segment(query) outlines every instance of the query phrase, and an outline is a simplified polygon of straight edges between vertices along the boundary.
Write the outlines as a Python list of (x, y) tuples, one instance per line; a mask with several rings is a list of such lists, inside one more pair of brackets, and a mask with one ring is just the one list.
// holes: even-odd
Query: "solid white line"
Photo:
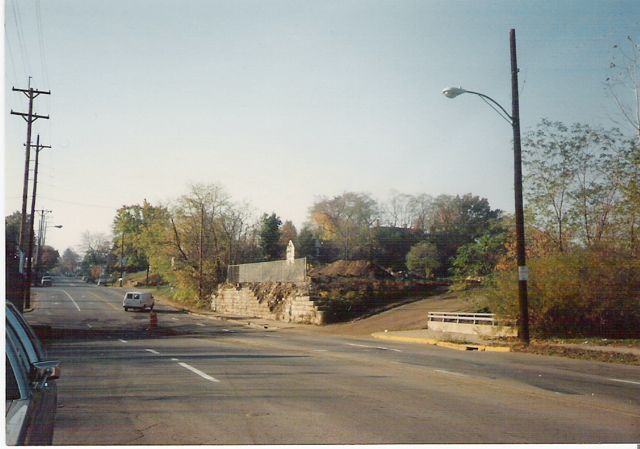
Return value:
[(628, 383), (638, 385), (640, 385), (640, 382), (627, 380), (611, 378), (609, 378), (609, 380), (619, 382)]
[(458, 376), (467, 377), (468, 377), (467, 375), (460, 373), (444, 370), (436, 369), (434, 371), (441, 373), (449, 374)]
[(185, 363), (181, 362), (177, 363), (183, 367), (191, 371), (205, 379), (214, 382), (220, 382), (219, 380), (215, 378), (210, 376), (203, 372)]
[(120, 342), (125, 344), (128, 342), (126, 340), (120, 339), (119, 340)]
[(153, 354), (159, 355), (160, 353), (152, 349), (146, 349), (144, 350)]
[(81, 310), (77, 303), (75, 301), (69, 293), (64, 290), (60, 290), (64, 293), (68, 296), (68, 297), (73, 303), (79, 312)]

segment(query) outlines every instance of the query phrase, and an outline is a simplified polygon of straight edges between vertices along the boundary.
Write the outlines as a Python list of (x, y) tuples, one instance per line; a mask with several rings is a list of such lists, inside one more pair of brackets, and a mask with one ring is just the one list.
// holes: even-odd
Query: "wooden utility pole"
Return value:
[(510, 29), (510, 45), (512, 92), (512, 119), (514, 146), (514, 182), (515, 202), (516, 242), (518, 273), (518, 296), (519, 310), (518, 337), (522, 343), (529, 344), (530, 340), (529, 329), (528, 302), (528, 269), (526, 265), (525, 237), (523, 203), (522, 180), (522, 169), (520, 123), (518, 81), (518, 71), (516, 49), (516, 40), (515, 29)]
[(27, 123), (27, 132), (24, 176), (23, 187), (22, 212), (19, 243), (21, 254), (25, 252), (26, 217), (27, 207), (28, 185), (30, 157), (31, 140), (32, 126), (33, 122), (39, 118), (49, 119), (49, 116), (38, 115), (33, 112), (33, 102), (35, 98), (41, 94), (49, 95), (51, 91), (42, 91), (34, 89), (30, 86), (30, 81), (31, 77), (29, 77), (29, 85), (28, 89), (20, 89), (12, 88), (13, 91), (23, 92), (29, 100), (28, 113), (14, 112), (12, 109), (10, 114), (22, 116)]
[[(51, 148), (50, 146), (40, 145), (40, 137), (38, 134), (35, 148), (36, 152), (35, 160), (31, 207), (28, 230), (29, 234), (29, 239), (27, 256), (26, 279), (26, 284), (30, 287), (32, 283), (32, 264), (34, 240), (35, 204), (36, 206), (37, 185), (39, 158), (39, 152), (45, 148)], [(25, 288), (23, 295), (23, 302), (25, 310), (30, 308), (30, 288)]]
[(200, 226), (199, 257), (199, 300), (202, 301), (203, 299), (203, 254), (204, 232), (204, 205), (201, 205), (201, 221)]

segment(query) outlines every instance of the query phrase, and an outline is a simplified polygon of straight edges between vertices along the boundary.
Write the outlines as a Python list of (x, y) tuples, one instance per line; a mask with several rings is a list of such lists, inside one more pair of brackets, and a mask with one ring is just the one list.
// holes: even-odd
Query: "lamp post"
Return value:
[(511, 76), (512, 98), (512, 113), (510, 114), (497, 102), (487, 95), (477, 92), (466, 90), (460, 87), (450, 87), (443, 90), (442, 94), (449, 98), (453, 98), (466, 93), (479, 96), (500, 115), (511, 124), (513, 131), (514, 155), (514, 183), (516, 230), (516, 242), (518, 273), (518, 296), (519, 310), (518, 337), (522, 343), (528, 344), (530, 340), (529, 333), (528, 298), (527, 286), (528, 276), (528, 270), (526, 266), (524, 222), (522, 185), (522, 166), (518, 86), (518, 74), (516, 48), (515, 29), (510, 29), (510, 36)]

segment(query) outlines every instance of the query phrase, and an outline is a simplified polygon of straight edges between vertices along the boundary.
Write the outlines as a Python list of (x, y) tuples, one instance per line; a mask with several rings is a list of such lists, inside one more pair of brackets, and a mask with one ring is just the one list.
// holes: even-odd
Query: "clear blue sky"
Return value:
[(168, 201), (186, 192), (189, 182), (220, 183), (236, 201), (248, 200), (258, 213), (273, 211), (301, 226), (315, 198), (350, 191), (366, 192), (383, 201), (392, 189), (405, 193), (462, 194), (469, 192), (488, 198), (493, 207), (513, 211), (513, 166), (510, 126), (478, 99), (469, 95), (450, 100), (441, 95), (442, 88), (454, 85), (486, 93), (510, 109), (509, 28), (517, 29), (523, 131), (533, 128), (541, 118), (614, 127), (615, 109), (603, 86), (614, 50), (629, 34), (640, 40), (640, 1), (625, 1), (428, 1), (420, 1), (120, 0), (5, 0), (5, 214), (20, 209), (26, 123), (9, 110), (26, 111), (27, 98), (10, 87), (26, 88), (28, 75), (33, 76), (32, 86), (53, 93), (36, 99), (35, 112), (52, 116), (50, 120), (37, 120), (33, 131), (54, 149), (41, 152), (38, 208), (54, 210), (49, 222), (65, 227), (48, 231), (48, 243), (60, 250), (79, 244), (83, 230), (108, 233), (115, 210), (123, 204)]

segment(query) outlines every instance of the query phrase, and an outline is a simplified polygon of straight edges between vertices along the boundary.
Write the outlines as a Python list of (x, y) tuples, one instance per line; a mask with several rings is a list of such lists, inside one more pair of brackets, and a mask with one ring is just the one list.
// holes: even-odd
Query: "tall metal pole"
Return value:
[(528, 299), (527, 283), (528, 279), (528, 270), (526, 266), (524, 219), (523, 204), (521, 143), (520, 126), (518, 84), (518, 74), (515, 29), (510, 29), (510, 38), (511, 69), (512, 91), (512, 118), (514, 149), (514, 181), (515, 203), (516, 233), (516, 242), (518, 273), (518, 295), (519, 311), (518, 334), (519, 340), (525, 344), (529, 344), (530, 339), (529, 332)]

